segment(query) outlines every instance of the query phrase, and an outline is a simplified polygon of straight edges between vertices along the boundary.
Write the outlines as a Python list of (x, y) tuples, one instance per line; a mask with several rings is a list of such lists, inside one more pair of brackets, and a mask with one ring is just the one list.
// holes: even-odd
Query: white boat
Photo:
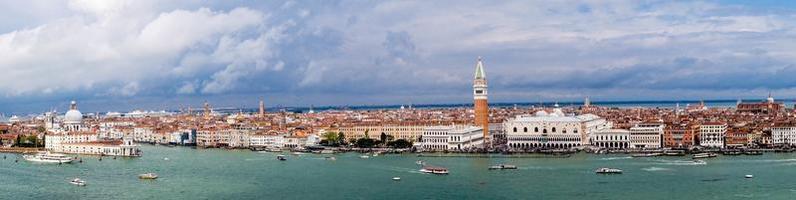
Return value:
[(70, 180), (70, 184), (76, 185), (79, 186), (84, 186), (86, 185), (85, 181), (82, 180), (78, 178), (73, 179), (71, 182)]
[(420, 160), (416, 161), (416, 164), (419, 165), (424, 165), (425, 164), (424, 161)]
[(370, 157), (366, 155), (363, 155), (359, 157), (365, 159), (370, 158)]
[(157, 179), (158, 177), (158, 175), (154, 173), (144, 173), (146, 174), (141, 174), (138, 176), (140, 180), (141, 179)]
[(424, 166), (423, 168), (418, 171), (425, 173), (441, 175), (445, 175), (449, 174), (448, 168), (440, 167)]
[(611, 168), (607, 168), (603, 167), (604, 168), (597, 168), (599, 169), (595, 170), (595, 173), (600, 174), (621, 174), (623, 171), (620, 169)]
[(284, 161), (286, 161), (286, 159), (284, 155), (277, 155), (277, 160)]
[(28, 161), (34, 162), (47, 163), (70, 163), (75, 160), (74, 159), (74, 158), (62, 154), (47, 152), (40, 152), (34, 155), (23, 155), (23, 158)]
[(706, 158), (717, 157), (717, 154), (713, 153), (697, 153), (699, 154), (695, 154), (691, 157), (694, 159)]
[(745, 174), (745, 178), (754, 178), (754, 176), (750, 174), (746, 175)]
[(400, 181), (402, 179), (399, 177), (393, 177), (392, 180), (396, 181)]

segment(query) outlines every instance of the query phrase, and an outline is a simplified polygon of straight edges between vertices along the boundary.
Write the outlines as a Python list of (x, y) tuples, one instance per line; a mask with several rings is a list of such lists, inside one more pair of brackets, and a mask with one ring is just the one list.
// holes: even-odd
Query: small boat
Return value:
[(284, 155), (277, 155), (277, 160), (284, 161), (286, 161), (286, 159)]
[(449, 174), (448, 168), (440, 167), (424, 166), (423, 168), (418, 171), (425, 173), (441, 175), (445, 175)]
[(707, 158), (717, 157), (717, 154), (713, 153), (697, 153), (699, 154), (694, 154), (692, 157), (692, 159), (696, 159)]
[(167, 156), (166, 158), (165, 156), (164, 161), (166, 161), (170, 160)]
[(335, 152), (332, 150), (322, 150), (318, 153), (323, 154), (332, 154)]
[(301, 152), (294, 152), (291, 154), (296, 155), (302, 155), (306, 153)]
[(612, 168), (608, 168), (602, 167), (604, 168), (597, 168), (599, 169), (595, 170), (595, 173), (600, 174), (621, 174), (624, 172), (620, 169)]
[(489, 170), (497, 170), (512, 169), (516, 169), (518, 168), (514, 165), (499, 164), (501, 165), (497, 165), (491, 166), (490, 165)]
[(668, 156), (685, 156), (685, 152), (681, 151), (667, 151), (663, 153), (663, 155)]
[(363, 156), (359, 156), (361, 157), (359, 158), (366, 159), (371, 157), (366, 155), (361, 155)]
[(417, 165), (424, 165), (425, 164), (424, 161), (420, 160), (419, 160), (415, 162)]
[(140, 180), (141, 179), (157, 179), (158, 177), (158, 175), (154, 173), (144, 173), (146, 174), (141, 174), (138, 176)]
[(28, 161), (42, 163), (53, 163), (57, 164), (66, 163), (70, 163), (75, 160), (71, 157), (67, 156), (63, 154), (53, 153), (46, 151), (42, 151), (44, 152), (38, 152), (37, 154), (33, 155), (23, 155), (23, 158)]
[(82, 180), (78, 178), (76, 178), (72, 180), (71, 179), (70, 184), (71, 184), (79, 186), (84, 186), (86, 185), (85, 181)]
[(402, 179), (399, 177), (393, 177), (392, 180), (396, 181), (400, 181)]
[(763, 152), (759, 151), (747, 151), (743, 153), (746, 155), (763, 155)]
[(646, 153), (642, 154), (636, 154), (630, 155), (633, 157), (652, 157), (659, 156), (662, 154), (660, 153)]
[(750, 174), (748, 174), (743, 177), (747, 178), (754, 178), (754, 176)]
[(325, 159), (334, 161), (335, 159), (336, 161), (336, 158), (332, 156), (328, 156), (330, 157), (325, 157)]

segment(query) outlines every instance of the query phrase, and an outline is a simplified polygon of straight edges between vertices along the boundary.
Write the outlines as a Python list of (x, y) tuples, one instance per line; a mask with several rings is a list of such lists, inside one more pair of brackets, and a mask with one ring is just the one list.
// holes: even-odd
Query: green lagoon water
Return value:
[[(385, 155), (363, 159), (356, 153), (336, 154), (337, 161), (324, 160), (324, 155), (288, 155), (288, 161), (277, 161), (274, 153), (260, 153), (242, 150), (199, 149), (143, 145), (145, 156), (138, 158), (113, 159), (106, 156), (101, 162), (95, 157), (83, 157), (84, 163), (53, 165), (28, 163), (16, 154), (4, 154), (8, 158), (0, 161), (0, 199), (723, 199), (796, 199), (796, 154), (781, 154), (769, 153), (762, 156), (723, 156), (706, 160), (708, 164), (695, 164), (687, 157), (632, 158), (625, 155), (605, 155), (577, 154), (568, 158), (504, 158), (422, 157), (428, 164), (448, 167), (452, 174), (445, 176), (418, 173), (419, 166), (414, 163), (419, 159), (415, 154)], [(621, 168), (626, 172), (620, 175), (596, 175), (592, 170), (603, 166)], [(518, 170), (486, 170), (489, 166), (500, 163), (517, 164)], [(162, 177), (154, 181), (137, 179), (137, 174), (153, 171)], [(76, 176), (88, 182), (87, 187), (77, 187), (67, 182)], [(754, 179), (745, 179), (744, 174), (754, 174)], [(396, 176), (402, 177), (401, 181), (390, 180)]]

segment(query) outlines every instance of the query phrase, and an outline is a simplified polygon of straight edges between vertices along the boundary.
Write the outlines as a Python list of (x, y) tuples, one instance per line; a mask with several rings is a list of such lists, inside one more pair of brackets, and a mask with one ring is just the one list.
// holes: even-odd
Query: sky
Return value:
[(261, 98), (269, 106), (304, 106), (463, 103), (472, 102), (472, 81), (476, 59), (482, 55), (485, 64), (491, 102), (573, 101), (589, 97), (594, 101), (639, 100), (762, 99), (770, 92), (780, 100), (796, 97), (796, 18), (796, 4), (791, 1), (641, 1), (634, 0), (588, 1), (471, 1), (467, 0), (405, 1), (330, 0), (326, 1), (225, 1), (73, 0), (69, 1), (43, 0), (20, 1), (0, 0), (0, 113), (67, 110), (69, 101), (76, 100), (83, 111), (107, 111), (176, 109), (189, 106), (197, 107), (206, 101), (217, 107), (255, 107)]

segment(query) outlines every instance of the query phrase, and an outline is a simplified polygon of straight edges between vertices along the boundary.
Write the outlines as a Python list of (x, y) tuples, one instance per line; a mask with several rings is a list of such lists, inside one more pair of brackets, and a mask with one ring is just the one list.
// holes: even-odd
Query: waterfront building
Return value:
[(393, 139), (402, 139), (413, 142), (417, 142), (417, 140), (429, 126), (427, 125), (401, 124), (379, 124), (372, 123), (368, 124), (364, 124), (352, 126), (344, 126), (339, 128), (339, 131), (344, 133), (347, 141), (368, 137), (369, 138), (379, 140), (381, 133), (393, 137)]
[(63, 153), (86, 154), (120, 156), (139, 156), (141, 153), (137, 146), (133, 142), (133, 138), (125, 137), (121, 139), (103, 139), (99, 138), (99, 134), (87, 128), (83, 121), (83, 115), (77, 108), (76, 102), (72, 101), (70, 106), (70, 110), (66, 113), (63, 121), (62, 128), (55, 132), (48, 132), (45, 136), (45, 149), (51, 151)]
[(483, 147), (484, 140), (482, 128), (477, 126), (433, 126), (425, 129), (422, 136), (421, 147), (423, 150), (430, 151), (440, 151), (444, 150), (457, 151), (464, 151)]
[(661, 123), (641, 123), (637, 124), (630, 128), (630, 147), (638, 149), (648, 149), (661, 148), (665, 125)]
[(771, 129), (771, 135), (772, 143), (779, 146), (792, 145), (796, 145), (796, 122), (792, 121), (786, 121), (782, 122), (776, 122)]
[(596, 131), (590, 135), (590, 144), (595, 147), (611, 149), (625, 149), (630, 147), (630, 131), (622, 129), (608, 129)]
[(694, 141), (696, 136), (699, 134), (699, 126), (695, 124), (685, 123), (673, 123), (671, 124), (667, 124), (664, 129), (663, 140), (663, 146), (671, 148), (685, 148), (690, 147), (695, 145)]
[(276, 132), (267, 132), (265, 133), (257, 133), (250, 136), (250, 146), (253, 147), (278, 148), (281, 148), (285, 146), (286, 134), (280, 134)]
[(699, 144), (704, 147), (720, 148), (724, 147), (724, 143), (727, 130), (727, 124), (722, 122), (707, 122), (700, 125)]
[(564, 114), (560, 108), (555, 108), (552, 114), (545, 111), (538, 111), (533, 115), (518, 115), (516, 118), (507, 120), (503, 125), (506, 136), (508, 146), (513, 149), (552, 148), (571, 148), (589, 145), (589, 135), (594, 132), (611, 128), (612, 124), (596, 115), (591, 114), (587, 114), (575, 116), (568, 116)]
[(474, 105), (474, 113), (475, 119), (474, 124), (482, 128), (484, 138), (489, 138), (489, 109), (487, 97), (488, 94), (487, 89), (487, 82), (484, 68), (482, 58), (479, 57), (476, 64), (476, 68), (473, 85)]
[(725, 147), (737, 147), (746, 146), (749, 142), (748, 138), (751, 133), (752, 129), (745, 123), (739, 123), (731, 125), (727, 128), (725, 140)]
[(743, 102), (739, 100), (739, 102), (736, 106), (736, 111), (742, 113), (766, 114), (771, 114), (779, 112), (784, 109), (784, 102), (776, 102), (770, 93), (766, 100), (762, 102)]

